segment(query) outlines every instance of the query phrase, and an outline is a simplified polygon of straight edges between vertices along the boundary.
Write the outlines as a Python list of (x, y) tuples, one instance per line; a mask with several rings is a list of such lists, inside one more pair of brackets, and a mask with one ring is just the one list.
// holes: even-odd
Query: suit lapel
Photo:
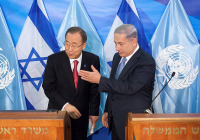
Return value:
[(138, 60), (142, 53), (142, 51), (140, 47), (139, 49), (130, 59), (127, 63), (122, 71), (119, 76), (119, 79), (125, 75), (129, 70), (129, 69), (133, 67)]
[(63, 60), (60, 61), (63, 61), (63, 69), (66, 76), (69, 81), (69, 82), (71, 85), (71, 86), (75, 88), (74, 80), (73, 77), (73, 73), (72, 73), (70, 61), (66, 53), (64, 51), (63, 56), (64, 56)]
[(119, 54), (117, 54), (115, 55), (115, 59), (113, 59), (113, 61), (111, 73), (110, 78), (115, 78), (116, 70), (117, 72), (118, 65), (121, 59), (121, 55), (120, 57)]
[[(83, 70), (87, 70), (87, 72), (90, 66), (87, 64), (87, 56), (83, 50), (82, 52), (82, 57), (81, 68), (79, 69)], [(76, 93), (77, 96), (78, 91), (80, 88), (84, 83), (84, 82), (79, 75), (78, 79), (78, 83)]]

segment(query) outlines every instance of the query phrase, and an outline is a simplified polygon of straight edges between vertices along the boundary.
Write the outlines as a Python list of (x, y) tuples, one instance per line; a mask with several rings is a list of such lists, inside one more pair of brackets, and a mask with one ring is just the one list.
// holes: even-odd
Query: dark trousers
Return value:
[(86, 140), (87, 138), (88, 122), (89, 118), (88, 117), (84, 118), (82, 118), (83, 116), (79, 119), (75, 120), (71, 118), (71, 132), (72, 140)]
[(116, 131), (116, 130), (113, 119), (112, 119), (111, 123), (112, 135), (112, 140), (121, 140), (118, 135)]

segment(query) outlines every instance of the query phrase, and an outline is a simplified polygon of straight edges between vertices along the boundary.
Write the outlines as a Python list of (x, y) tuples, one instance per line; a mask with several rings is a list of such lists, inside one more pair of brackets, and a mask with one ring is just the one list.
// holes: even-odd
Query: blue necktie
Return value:
[(127, 59), (125, 58), (127, 57), (124, 57), (121, 62), (118, 66), (115, 77), (115, 79), (119, 79), (118, 78), (125, 65)]

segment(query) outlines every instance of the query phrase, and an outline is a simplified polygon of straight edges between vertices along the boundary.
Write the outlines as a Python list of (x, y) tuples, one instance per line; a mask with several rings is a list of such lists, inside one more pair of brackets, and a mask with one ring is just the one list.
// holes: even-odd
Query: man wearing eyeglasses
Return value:
[(78, 76), (78, 71), (83, 70), (91, 71), (91, 64), (99, 71), (100, 67), (99, 57), (95, 55), (88, 52), (83, 51), (86, 46), (87, 36), (84, 30), (79, 27), (72, 27), (67, 30), (65, 37), (65, 50), (55, 54), (50, 55), (48, 58), (43, 80), (43, 88), (46, 95), (49, 99), (48, 109), (66, 110), (71, 119), (72, 140), (85, 140), (87, 136), (88, 123), (89, 117), (94, 127), (99, 117), (99, 113), (100, 95), (98, 91), (98, 84), (90, 83), (83, 80)]

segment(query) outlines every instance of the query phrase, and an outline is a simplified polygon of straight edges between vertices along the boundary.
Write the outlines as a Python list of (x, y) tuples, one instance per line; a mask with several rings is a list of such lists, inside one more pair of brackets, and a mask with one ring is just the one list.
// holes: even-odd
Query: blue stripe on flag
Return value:
[(147, 53), (151, 54), (151, 51), (146, 38), (145, 35), (140, 19), (139, 20), (137, 16), (134, 12), (126, 1), (127, 0), (122, 0), (122, 2), (117, 14), (118, 16), (124, 24), (131, 24), (135, 26), (137, 30), (138, 34), (138, 42), (141, 48), (142, 47)]
[(27, 109), (30, 110), (36, 110), (33, 105), (29, 102), (29, 100), (25, 97)]
[(112, 61), (108, 61), (107, 63), (112, 69)]
[(50, 22), (45, 16), (38, 6), (37, 4), (37, 0), (34, 0), (33, 4), (29, 13), (29, 16), (33, 23), (36, 27), (40, 33), (41, 35), (48, 45), (52, 50), (55, 54), (55, 52), (59, 52), (60, 51), (58, 46), (57, 41), (55, 38), (55, 36), (52, 28), (50, 24)]
[(133, 24), (133, 26), (136, 22), (140, 22), (138, 18), (134, 12), (126, 1), (127, 0), (123, 0), (117, 14), (120, 19), (121, 19), (124, 24)]
[(147, 42), (151, 41), (149, 40), (148, 39), (150, 39), (151, 39), (156, 28), (156, 27), (152, 20), (143, 10), (144, 9), (138, 8), (137, 9), (138, 12), (139, 10), (140, 16), (141, 21), (145, 20), (145, 22), (142, 22), (144, 26), (143, 27), (144, 31), (147, 31), (144, 33), (148, 36), (147, 40), (149, 41)]

